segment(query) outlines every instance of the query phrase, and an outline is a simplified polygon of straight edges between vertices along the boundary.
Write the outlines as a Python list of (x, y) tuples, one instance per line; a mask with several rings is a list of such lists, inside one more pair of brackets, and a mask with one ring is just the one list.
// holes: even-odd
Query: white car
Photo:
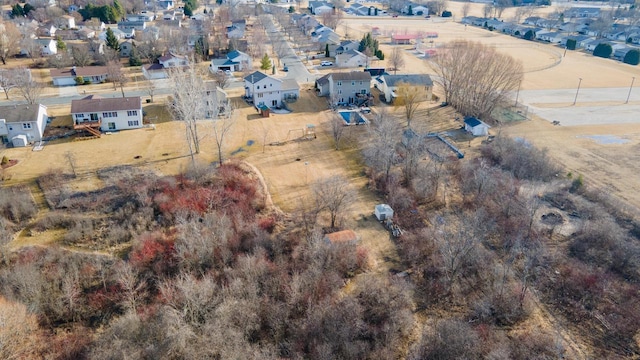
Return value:
[(319, 64), (322, 66), (331, 66), (334, 64), (330, 61), (323, 61)]

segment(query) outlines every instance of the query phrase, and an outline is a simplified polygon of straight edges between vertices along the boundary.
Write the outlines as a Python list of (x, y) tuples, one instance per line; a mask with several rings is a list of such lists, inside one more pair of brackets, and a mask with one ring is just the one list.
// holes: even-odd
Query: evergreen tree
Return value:
[(330, 57), (330, 55), (329, 44), (327, 43), (325, 47), (325, 57)]
[(269, 57), (266, 53), (261, 60), (261, 64), (260, 68), (263, 70), (267, 70), (271, 68), (272, 65)]
[(142, 62), (138, 52), (136, 48), (134, 47), (133, 46), (129, 59), (129, 65), (132, 66), (141, 66), (142, 64)]
[(596, 46), (596, 47), (593, 52), (593, 55), (599, 57), (605, 58), (609, 58), (611, 55), (613, 51), (612, 46), (607, 43), (601, 43)]
[(65, 42), (62, 40), (60, 36), (57, 36), (56, 39), (56, 45), (58, 50), (61, 51), (66, 51), (67, 47)]
[(12, 8), (11, 17), (13, 18), (18, 17), (22, 17), (25, 15), (24, 10), (19, 4), (15, 4)]
[(126, 14), (126, 11), (122, 5), (119, 1), (120, 0), (115, 0), (113, 1), (113, 5), (112, 7), (114, 15), (116, 19), (116, 21), (118, 21), (123, 18)]
[(622, 62), (632, 65), (638, 65), (640, 62), (640, 51), (636, 49), (632, 49), (627, 52)]
[(378, 8), (374, 8), (374, 15), (377, 16), (378, 16)]
[(185, 16), (191, 17), (193, 14), (193, 10), (189, 2), (186, 2), (184, 8), (184, 12)]
[(27, 16), (31, 11), (35, 10), (35, 7), (27, 3), (25, 3), (23, 7), (24, 15)]
[(112, 28), (107, 28), (106, 33), (106, 45), (117, 52), (121, 51), (120, 50), (120, 45), (118, 40), (111, 29)]
[(408, 15), (412, 16), (413, 14), (413, 12), (412, 5), (409, 5), (408, 11)]

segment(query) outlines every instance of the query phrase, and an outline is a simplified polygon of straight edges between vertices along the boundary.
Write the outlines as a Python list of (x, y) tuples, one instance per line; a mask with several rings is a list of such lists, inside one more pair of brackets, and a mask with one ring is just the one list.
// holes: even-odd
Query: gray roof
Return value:
[(405, 74), (403, 75), (381, 75), (384, 79), (388, 87), (389, 86), (396, 86), (400, 82), (413, 85), (420, 85), (433, 86), (433, 83), (429, 75), (423, 74)]
[(268, 77), (269, 76), (259, 71), (255, 71), (255, 72), (245, 77), (244, 80), (254, 84), (262, 80), (263, 79)]
[(337, 80), (363, 80), (370, 81), (371, 77), (370, 73), (362, 71), (355, 71), (351, 72), (338, 72), (329, 74), (334, 81)]
[(317, 79), (316, 82), (319, 86), (321, 86), (325, 84), (328, 84), (329, 80), (329, 76), (332, 74), (327, 74)]
[(0, 119), (5, 119), (6, 123), (25, 122), (36, 121), (37, 116), (39, 108), (39, 105), (27, 104), (21, 105), (9, 105), (0, 107)]
[(282, 87), (281, 90), (290, 90), (299, 89), (300, 87), (296, 80), (292, 79), (283, 79), (282, 83)]
[(231, 65), (238, 64), (238, 62), (235, 62), (225, 58), (223, 59), (212, 59), (212, 64), (217, 66), (226, 65)]
[(141, 108), (141, 100), (139, 96), (134, 97), (114, 98), (98, 98), (89, 96), (79, 100), (72, 100), (71, 105), (71, 113), (86, 113), (90, 112), (113, 111), (136, 110)]

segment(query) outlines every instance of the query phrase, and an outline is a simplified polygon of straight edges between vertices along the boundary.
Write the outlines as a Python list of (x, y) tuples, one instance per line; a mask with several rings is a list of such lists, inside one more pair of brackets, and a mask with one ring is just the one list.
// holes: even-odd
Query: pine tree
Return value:
[(126, 11), (122, 5), (119, 1), (120, 0), (114, 0), (113, 4), (113, 8), (114, 14), (119, 21), (121, 19), (126, 15)]
[(263, 70), (267, 70), (270, 69), (272, 65), (269, 57), (266, 53), (261, 60), (261, 67), (259, 67)]
[(412, 16), (413, 14), (413, 12), (412, 5), (409, 5), (408, 11), (408, 15)]
[(130, 54), (129, 61), (129, 65), (132, 66), (141, 66), (142, 64), (142, 62), (138, 52), (136, 48), (134, 47), (133, 47)]
[(327, 43), (325, 47), (325, 57), (330, 57), (330, 55), (329, 44)]
[(60, 36), (57, 36), (56, 39), (56, 46), (59, 51), (65, 51), (67, 48), (66, 43), (62, 40)]
[(120, 50), (120, 45), (118, 40), (114, 34), (111, 28), (107, 28), (106, 33), (106, 45), (117, 52), (121, 51)]

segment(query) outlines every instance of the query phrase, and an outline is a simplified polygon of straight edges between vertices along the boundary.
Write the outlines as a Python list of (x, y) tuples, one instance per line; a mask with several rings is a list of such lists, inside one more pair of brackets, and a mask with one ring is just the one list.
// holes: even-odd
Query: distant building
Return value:
[(3, 144), (10, 142), (16, 147), (22, 147), (34, 142), (42, 140), (43, 134), (48, 120), (47, 109), (45, 105), (29, 105), (14, 105), (0, 106), (0, 139)]

